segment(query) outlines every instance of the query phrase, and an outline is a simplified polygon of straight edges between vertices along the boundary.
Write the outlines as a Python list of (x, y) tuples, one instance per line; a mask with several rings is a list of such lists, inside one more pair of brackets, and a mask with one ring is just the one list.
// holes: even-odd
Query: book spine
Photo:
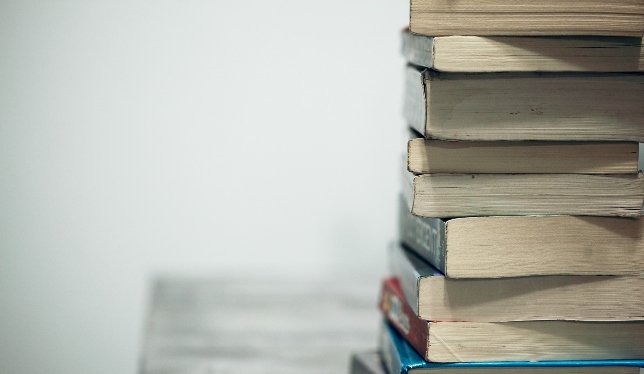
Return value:
[(400, 240), (417, 254), (443, 273), (447, 275), (446, 262), (446, 223), (442, 219), (434, 218), (424, 218), (412, 215), (408, 208), (407, 203), (401, 194), (400, 200), (399, 219), (399, 230)]
[(381, 325), (379, 339), (379, 348), (382, 358), (384, 366), (389, 374), (407, 374), (410, 370), (433, 366), (425, 361), (395, 330), (390, 324), (383, 320)]
[(406, 59), (409, 62), (422, 67), (431, 68), (433, 67), (433, 44), (434, 38), (425, 36), (421, 36), (413, 34), (407, 30), (406, 30), (401, 33), (402, 45), (402, 54)]
[(383, 321), (380, 328), (378, 343), (384, 367), (389, 374), (407, 374), (407, 367), (403, 365), (397, 344), (393, 335), (394, 333), (389, 325)]
[(425, 95), (425, 81), (422, 70), (412, 65), (408, 65), (405, 76), (405, 91), (403, 107), (404, 116), (410, 126), (421, 134), (425, 135), (426, 113), (427, 105)]
[(414, 190), (414, 178), (415, 178), (414, 174), (407, 171), (406, 167), (403, 167), (401, 175), (402, 188), (401, 195), (403, 198), (403, 202), (412, 215), (413, 208), (415, 191)]
[(419, 273), (408, 257), (403, 248), (398, 245), (394, 245), (390, 248), (389, 255), (390, 274), (397, 277), (403, 297), (412, 310), (414, 315), (418, 315), (419, 306), (418, 303), (418, 284), (420, 276)]
[(418, 353), (423, 357), (427, 357), (428, 341), (428, 322), (422, 320), (418, 318), (411, 308), (405, 301), (397, 279), (392, 277), (384, 280), (382, 286), (379, 302), (379, 307), (389, 322)]

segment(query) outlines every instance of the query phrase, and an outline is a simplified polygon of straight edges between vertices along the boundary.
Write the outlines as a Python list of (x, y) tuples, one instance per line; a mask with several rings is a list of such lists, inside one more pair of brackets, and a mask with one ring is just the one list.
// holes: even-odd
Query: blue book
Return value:
[(486, 374), (547, 374), (644, 374), (644, 360), (620, 360), (556, 361), (519, 361), (479, 362), (435, 363), (425, 361), (387, 322), (383, 322), (380, 335), (379, 344), (383, 362), (389, 374), (458, 374), (463, 373)]

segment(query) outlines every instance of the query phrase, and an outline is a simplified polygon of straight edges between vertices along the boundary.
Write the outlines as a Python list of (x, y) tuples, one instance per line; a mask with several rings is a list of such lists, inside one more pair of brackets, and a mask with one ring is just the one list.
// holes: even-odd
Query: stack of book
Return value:
[(411, 0), (410, 29), (402, 32), (403, 52), (409, 63), (406, 72), (405, 113), (410, 135), (403, 192), (400, 198), (400, 237), (390, 254), (391, 277), (383, 282), (380, 303), (384, 318), (378, 352), (353, 355), (351, 373), (545, 373), (644, 373), (644, 219), (640, 219), (644, 194), (644, 180), (638, 170), (638, 143), (644, 140), (644, 57), (644, 1), (554, 0), (541, 1), (461, 0)]

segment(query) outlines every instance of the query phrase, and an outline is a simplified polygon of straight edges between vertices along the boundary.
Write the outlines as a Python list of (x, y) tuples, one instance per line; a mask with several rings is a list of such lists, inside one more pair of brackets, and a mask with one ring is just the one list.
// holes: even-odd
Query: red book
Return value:
[(397, 278), (391, 277), (384, 280), (382, 286), (379, 303), (379, 307), (389, 322), (420, 355), (427, 358), (428, 340), (428, 322), (418, 318), (411, 308), (405, 301)]

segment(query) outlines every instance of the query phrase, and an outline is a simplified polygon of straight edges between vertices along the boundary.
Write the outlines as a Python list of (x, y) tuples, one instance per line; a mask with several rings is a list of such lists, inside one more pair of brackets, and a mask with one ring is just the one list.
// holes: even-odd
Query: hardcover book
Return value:
[(436, 363), (426, 362), (388, 323), (382, 322), (379, 338), (379, 346), (384, 364), (389, 374), (463, 374), (467, 373), (486, 374), (527, 374), (531, 373), (538, 374), (643, 374), (644, 360), (593, 360), (571, 361), (517, 361)]
[(446, 362), (523, 361), (629, 359), (644, 359), (644, 321), (630, 322), (531, 321), (509, 322), (426, 321), (419, 319), (405, 301), (396, 278), (387, 278), (383, 283), (380, 298), (380, 308), (389, 322), (425, 360), (435, 362)]
[(521, 71), (540, 71), (563, 72), (568, 71), (591, 72), (635, 72), (644, 70), (644, 51), (641, 37), (579, 36), (546, 36), (542, 37), (510, 36), (429, 36), (414, 34), (407, 29), (402, 32), (402, 53), (409, 63), (445, 72), (463, 72), (467, 73)]
[(573, 275), (556, 275), (502, 278), (457, 279), (446, 277), (436, 269), (411, 252), (398, 245), (393, 245), (390, 251), (389, 263), (392, 275), (398, 278), (405, 299), (417, 316), (423, 320), (446, 321), (495, 322), (543, 320), (596, 321), (640, 321), (644, 320), (644, 274), (619, 276)]
[(644, 29), (644, 3), (638, 0), (544, 0), (540, 1), (520, 0), (513, 1), (493, 0), (462, 0), (458, 1), (442, 0), (411, 0), (410, 9), (410, 28), (412, 32), (431, 36), (452, 35), (605, 35), (642, 36)]
[(404, 111), (408, 124), (426, 138), (461, 140), (542, 140), (565, 141), (644, 141), (644, 73), (544, 73), (524, 72), (471, 74), (465, 73), (445, 73), (409, 65), (406, 71), (406, 81)]
[(402, 243), (447, 276), (453, 278), (489, 278), (543, 275), (624, 275), (644, 273), (644, 220), (613, 217), (549, 216), (510, 216), (470, 217), (447, 219), (419, 217), (411, 214), (404, 197), (399, 198), (399, 235)]

